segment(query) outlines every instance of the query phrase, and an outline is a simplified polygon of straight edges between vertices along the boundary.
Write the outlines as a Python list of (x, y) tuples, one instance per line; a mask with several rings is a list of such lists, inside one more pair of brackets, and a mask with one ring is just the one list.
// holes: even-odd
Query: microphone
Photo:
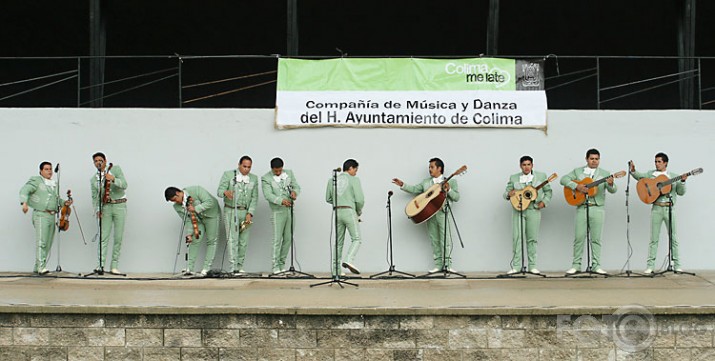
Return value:
[(342, 168), (341, 170), (341, 167), (339, 167), (334, 169), (333, 168), (333, 172), (341, 172)]
[(393, 195), (393, 191), (389, 190), (391, 191), (388, 191), (388, 198), (389, 198)]
[(58, 172), (60, 167), (60, 163), (57, 163), (55, 168), (54, 171), (56, 173)]

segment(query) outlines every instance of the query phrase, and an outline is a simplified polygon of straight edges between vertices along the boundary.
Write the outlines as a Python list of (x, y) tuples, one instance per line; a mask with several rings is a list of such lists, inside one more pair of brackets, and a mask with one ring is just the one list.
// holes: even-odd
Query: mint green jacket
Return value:
[[(508, 200), (508, 195), (511, 190), (519, 190), (523, 189), (528, 185), (524, 183), (520, 183), (520, 176), (524, 173), (520, 172), (510, 176), (503, 197)], [(536, 200), (532, 200), (534, 206), (540, 202), (544, 202), (545, 206), (549, 206), (552, 196), (552, 187), (548, 183), (538, 191)], [(547, 178), (546, 174), (541, 172), (532, 171), (533, 177), (531, 184), (534, 187), (536, 187), (548, 179)]]
[[(575, 191), (577, 184), (573, 180), (581, 180), (587, 177), (586, 176), (583, 171), (586, 166), (576, 168), (562, 177), (560, 181), (561, 185), (569, 188)], [(603, 206), (605, 203), (605, 193), (606, 189), (610, 193), (614, 193), (617, 191), (617, 187), (614, 182), (613, 186), (608, 185), (608, 182), (604, 181), (603, 183), (599, 184), (597, 188), (598, 190), (596, 196), (590, 199), (598, 206)], [(596, 181), (609, 176), (610, 172), (601, 168), (597, 168), (592, 179)]]
[(21, 189), (19, 193), (21, 203), (26, 203), (33, 209), (42, 211), (46, 210), (57, 211), (60, 206), (64, 204), (64, 200), (57, 197), (57, 191), (44, 184), (43, 177), (39, 176), (32, 176)]
[[(108, 172), (116, 178), (110, 185), (110, 199), (114, 200), (123, 198), (126, 196), (125, 192), (127, 188), (128, 184), (121, 167), (117, 165), (113, 165), (113, 168)], [(99, 210), (99, 200), (104, 197), (104, 188), (102, 188), (101, 195), (98, 189), (98, 175), (95, 173), (90, 180), (92, 194), (92, 202), (95, 210)], [(104, 187), (103, 183), (101, 187)]]
[[(677, 181), (672, 183), (670, 192), (668, 193), (671, 197), (674, 205), (676, 202), (677, 196), (683, 196), (686, 192), (686, 187), (685, 182)], [(657, 170), (650, 170), (644, 173), (635, 171), (633, 175), (635, 179), (639, 180), (643, 178), (655, 178), (653, 174)], [(669, 202), (667, 195), (661, 195), (655, 202)], [(680, 175), (672, 172), (667, 172), (666, 176), (670, 179), (670, 178), (674, 178)]]
[[(217, 194), (219, 197), (224, 199), (224, 204), (235, 208), (238, 205), (245, 206), (251, 215), (255, 215), (255, 210), (257, 206), (259, 182), (257, 176), (249, 172), (249, 184), (241, 183), (236, 184), (234, 180), (237, 174), (239, 174), (237, 170), (228, 170), (223, 174), (218, 187)], [(233, 200), (227, 199), (224, 194), (225, 190), (236, 191)]]
[(283, 168), (283, 172), (287, 174), (287, 179), (276, 182), (272, 170), (263, 175), (261, 179), (264, 198), (267, 200), (272, 210), (274, 211), (286, 209), (287, 208), (281, 204), (284, 199), (291, 200), (290, 194), (291, 190), (299, 196), (301, 189), (292, 171)]
[[(214, 197), (206, 190), (200, 186), (190, 186), (183, 189), (182, 192), (183, 192), (192, 198), (197, 218), (200, 220), (207, 218), (215, 218), (221, 215), (219, 207), (218, 200)], [(187, 211), (184, 205), (173, 203), (173, 208), (182, 219)], [(190, 224), (190, 219), (188, 216), (187, 219)]]
[[(365, 200), (360, 181), (357, 176), (352, 176), (345, 172), (343, 172), (337, 176), (337, 206), (346, 206), (354, 209), (358, 215), (361, 215)], [(334, 190), (333, 180), (331, 176), (327, 183), (325, 199), (327, 203), (333, 204)]]

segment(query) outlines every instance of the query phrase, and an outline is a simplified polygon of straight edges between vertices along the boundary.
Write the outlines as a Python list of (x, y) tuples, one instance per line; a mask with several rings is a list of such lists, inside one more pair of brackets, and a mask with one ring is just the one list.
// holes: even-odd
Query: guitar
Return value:
[(446, 192), (442, 191), (443, 185), (449, 181), (454, 176), (462, 174), (467, 171), (467, 166), (464, 165), (456, 171), (442, 182), (431, 186), (424, 192), (416, 197), (408, 203), (405, 209), (405, 212), (408, 218), (412, 220), (415, 224), (419, 224), (429, 219), (441, 209), (446, 199)]
[(509, 198), (510, 201), (515, 210), (520, 211), (527, 208), (532, 201), (536, 199), (538, 194), (538, 190), (540, 189), (550, 182), (557, 178), (557, 173), (553, 173), (548, 179), (541, 183), (536, 187), (529, 185), (522, 189), (518, 190), (514, 190), (514, 195)]
[(692, 176), (701, 174), (704, 170), (701, 168), (697, 168), (685, 174), (668, 179), (667, 175), (660, 175), (655, 178), (643, 178), (638, 181), (636, 185), (636, 189), (639, 197), (645, 204), (652, 204), (662, 195), (670, 193), (672, 187), (672, 183), (679, 181), (685, 176)]
[[(597, 193), (597, 187), (611, 177), (616, 178), (620, 178), (626, 175), (626, 171), (620, 171), (595, 181), (588, 177), (578, 181), (574, 180), (575, 183), (585, 185), (588, 189), (588, 197), (594, 197)], [(564, 195), (567, 203), (573, 206), (578, 206), (584, 203), (586, 199), (586, 194), (579, 191), (573, 190), (568, 187), (564, 187)]]

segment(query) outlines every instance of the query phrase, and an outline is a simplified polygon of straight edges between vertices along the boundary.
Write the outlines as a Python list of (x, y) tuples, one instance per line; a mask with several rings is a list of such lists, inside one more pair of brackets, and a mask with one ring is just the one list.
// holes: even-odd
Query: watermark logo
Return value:
[(658, 334), (658, 328), (654, 316), (644, 307), (640, 305), (629, 305), (620, 308), (610, 315), (602, 315), (599, 319), (591, 315), (583, 315), (576, 317), (569, 315), (557, 315), (557, 337), (562, 338), (572, 334), (579, 343), (589, 343), (598, 342), (602, 339), (611, 340), (620, 350), (631, 353), (640, 351), (651, 346)]
[(657, 327), (654, 316), (644, 307), (639, 305), (632, 305), (619, 308), (612, 316), (611, 328), (613, 341), (619, 349), (629, 352), (638, 352), (648, 347), (654, 342), (657, 335)]

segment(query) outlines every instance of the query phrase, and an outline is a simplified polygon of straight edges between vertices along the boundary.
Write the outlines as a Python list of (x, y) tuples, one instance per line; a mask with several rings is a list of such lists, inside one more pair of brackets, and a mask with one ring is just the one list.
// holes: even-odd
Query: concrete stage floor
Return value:
[(696, 276), (670, 273), (656, 277), (562, 278), (563, 274), (548, 274), (549, 278), (530, 276), (526, 279), (495, 279), (496, 274), (468, 274), (469, 279), (348, 279), (360, 287), (331, 285), (311, 288), (310, 285), (330, 279), (221, 278), (178, 279), (166, 274), (130, 274), (128, 278), (112, 276), (82, 278), (68, 273), (40, 276), (0, 273), (0, 313), (46, 313), (221, 314), (227, 313), (319, 315), (323, 314), (404, 315), (549, 315), (567, 312), (571, 314), (608, 314), (622, 306), (638, 304), (647, 307), (653, 314), (715, 314), (715, 271), (698, 271)]

